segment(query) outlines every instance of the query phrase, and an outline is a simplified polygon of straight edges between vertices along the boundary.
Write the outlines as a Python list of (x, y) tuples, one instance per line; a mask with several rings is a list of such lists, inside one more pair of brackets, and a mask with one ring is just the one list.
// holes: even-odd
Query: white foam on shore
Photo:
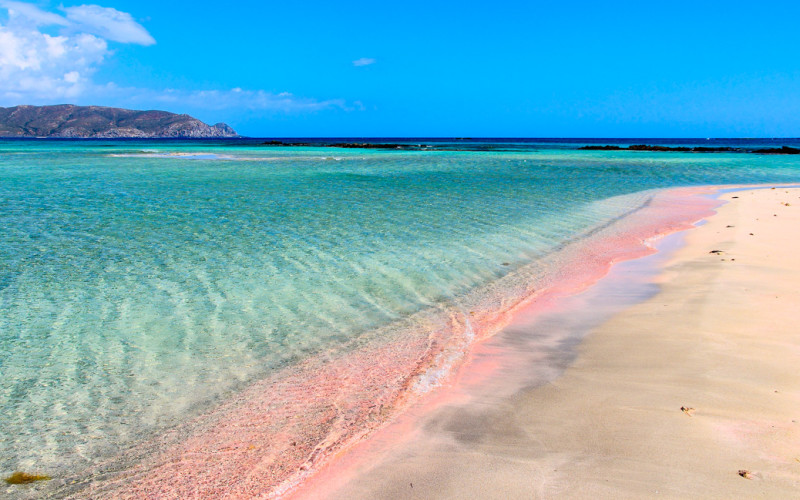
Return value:
[(110, 157), (144, 158), (175, 158), (201, 160), (235, 160), (235, 157), (227, 155), (220, 155), (215, 153), (205, 152), (175, 152), (167, 153), (149, 152), (135, 153), (117, 153), (107, 155)]
[(166, 158), (173, 159), (206, 160), (243, 161), (247, 162), (258, 161), (284, 161), (288, 158), (295, 160), (314, 160), (337, 161), (357, 159), (367, 159), (365, 158), (360, 158), (333, 156), (326, 156), (322, 157), (316, 156), (276, 156), (272, 157), (254, 156), (223, 155), (211, 152), (159, 152), (155, 150), (143, 150), (142, 152), (134, 153), (113, 153), (106, 155), (107, 157), (122, 158)]

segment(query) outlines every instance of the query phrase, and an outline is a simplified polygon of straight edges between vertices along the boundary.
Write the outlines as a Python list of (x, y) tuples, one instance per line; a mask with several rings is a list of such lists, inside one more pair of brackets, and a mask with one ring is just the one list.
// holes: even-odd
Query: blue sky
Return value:
[(800, 13), (799, 2), (457, 2), (227, 2), (102, 1), (98, 3), (0, 0), (0, 105), (65, 103), (92, 104), (189, 113), (207, 122), (225, 121), (247, 136), (271, 136), (670, 137), (800, 137), (800, 31), (795, 26)]

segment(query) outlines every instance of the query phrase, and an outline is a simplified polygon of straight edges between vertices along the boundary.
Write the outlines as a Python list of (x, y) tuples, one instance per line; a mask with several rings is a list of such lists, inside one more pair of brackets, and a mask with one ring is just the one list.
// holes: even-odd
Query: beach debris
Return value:
[(708, 253), (713, 254), (722, 254), (725, 252), (721, 250), (713, 250)]
[(46, 475), (39, 475), (24, 473), (26, 472), (17, 471), (10, 476), (4, 479), (7, 484), (11, 484), (15, 485), (20, 484), (28, 484), (39, 481), (44, 481), (51, 480), (51, 477)]
[(734, 199), (738, 199), (740, 197), (736, 196), (731, 197)]
[(785, 205), (783, 206), (787, 206), (787, 207), (791, 205), (787, 202), (783, 204)]
[(728, 225), (725, 227), (730, 228), (736, 227), (733, 225)]
[(738, 471), (738, 475), (746, 479), (752, 479), (752, 477), (750, 471), (743, 469), (742, 469)]
[(692, 416), (692, 414), (695, 410), (695, 408), (682, 406), (681, 408), (680, 408), (682, 412), (689, 416)]

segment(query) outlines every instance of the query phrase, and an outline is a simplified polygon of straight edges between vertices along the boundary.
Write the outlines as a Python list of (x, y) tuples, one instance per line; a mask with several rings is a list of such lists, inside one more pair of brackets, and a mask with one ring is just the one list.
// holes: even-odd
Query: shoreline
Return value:
[[(608, 276), (586, 292), (570, 298), (560, 312), (562, 321), (585, 307), (596, 307), (603, 294), (631, 288), (631, 280), (659, 289), (652, 296), (628, 306), (596, 326), (577, 345), (577, 357), (562, 360), (563, 372), (527, 387), (505, 381), (500, 372), (461, 384), (461, 395), (408, 416), (404, 425), (385, 432), (329, 468), (296, 493), (295, 498), (437, 498), (470, 495), (485, 498), (619, 497), (623, 498), (697, 496), (716, 498), (792, 495), (800, 485), (800, 414), (800, 396), (793, 367), (800, 356), (800, 341), (792, 337), (792, 327), (800, 318), (790, 305), (800, 298), (791, 278), (800, 279), (800, 266), (791, 257), (799, 245), (796, 237), (787, 236), (800, 220), (793, 205), (799, 204), (800, 188), (717, 187), (718, 197), (729, 202), (695, 229), (672, 235), (686, 241), (666, 252), (616, 265)], [(516, 341), (502, 333), (476, 348), (489, 358), (514, 359), (513, 346), (520, 335), (536, 335), (536, 320), (520, 316), (506, 331), (516, 333)], [(651, 274), (642, 269), (650, 258)]]
[[(388, 342), (342, 356), (335, 354), (303, 364), (289, 376), (262, 380), (219, 408), (134, 449), (93, 470), (76, 485), (55, 493), (72, 496), (133, 497), (144, 495), (212, 495), (217, 494), (281, 496), (287, 494), (339, 458), (409, 409), (412, 414), (419, 400), (438, 399), (447, 389), (429, 397), (430, 390), (441, 385), (450, 386), (463, 375), (464, 352), (470, 352), (474, 342), (491, 337), (510, 323), (520, 311), (530, 313), (546, 310), (553, 302), (589, 287), (608, 272), (615, 261), (637, 258), (655, 251), (645, 242), (685, 228), (708, 212), (715, 202), (704, 197), (713, 187), (660, 189), (646, 205), (597, 229), (580, 241), (567, 244), (560, 264), (542, 281), (510, 284), (520, 287), (511, 303), (492, 301), (470, 305), (469, 316), (454, 314), (444, 329), (397, 346)], [(299, 414), (310, 415), (317, 420), (302, 423), (317, 434), (308, 441), (297, 440), (292, 417)], [(367, 381), (371, 393), (348, 394), (344, 388)], [(386, 374), (405, 374), (395, 387), (386, 389)], [(276, 405), (286, 401), (307, 403), (311, 406), (292, 406), (276, 410)], [(376, 360), (384, 373), (374, 378)], [(327, 391), (329, 403), (319, 406)]]
[[(719, 202), (711, 196), (723, 186), (701, 186), (693, 188), (673, 188), (661, 190), (644, 206), (599, 229), (599, 233), (608, 230), (611, 236), (601, 235), (594, 244), (581, 246), (579, 254), (562, 264), (556, 277), (541, 294), (532, 294), (508, 311), (506, 320), (493, 335), (479, 338), (470, 348), (467, 360), (454, 371), (452, 378), (432, 394), (427, 394), (389, 423), (366, 440), (356, 443), (343, 454), (337, 455), (318, 472), (296, 488), (288, 491), (288, 498), (327, 498), (330, 492), (343, 484), (360, 467), (419, 437), (420, 423), (443, 405), (456, 404), (475, 399), (479, 391), (496, 396), (508, 397), (520, 390), (526, 383), (501, 387), (485, 383), (501, 371), (500, 363), (512, 361), (519, 368), (520, 358), (492, 347), (493, 336), (500, 336), (521, 317), (538, 319), (542, 315), (547, 317), (584, 292), (593, 288), (620, 264), (634, 263), (647, 258), (661, 258), (652, 244), (673, 237), (680, 238), (682, 232), (712, 214)], [(541, 349), (539, 338), (532, 345), (533, 357), (541, 364), (536, 385), (552, 379), (565, 369), (569, 360), (554, 359)], [(568, 342), (567, 352), (557, 352), (555, 358), (575, 355), (574, 349), (583, 337), (559, 332), (562, 336), (555, 335), (543, 340), (547, 343)], [(606, 304), (610, 310), (619, 310), (625, 305), (631, 305), (641, 298), (628, 298), (628, 304)], [(570, 265), (581, 268), (574, 272), (564, 272)], [(578, 259), (585, 259), (591, 263), (587, 267), (580, 264)], [(590, 313), (588, 321), (596, 321), (595, 315)], [(615, 227), (620, 221), (624, 227)]]

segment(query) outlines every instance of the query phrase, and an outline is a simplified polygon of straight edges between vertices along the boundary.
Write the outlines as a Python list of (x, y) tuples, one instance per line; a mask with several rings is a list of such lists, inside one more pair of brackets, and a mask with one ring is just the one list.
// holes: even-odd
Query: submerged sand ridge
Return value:
[[(305, 496), (341, 498), (720, 498), (796, 498), (800, 487), (800, 333), (800, 258), (800, 240), (795, 230), (800, 224), (800, 189), (777, 188), (726, 192), (719, 197), (728, 202), (703, 225), (684, 233), (686, 245), (673, 254), (656, 280), (661, 288), (652, 298), (624, 310), (589, 333), (564, 375), (543, 386), (519, 391), (508, 397), (490, 397), (492, 383), (503, 394), (503, 378), (489, 378), (470, 401), (448, 404), (418, 421), (411, 440), (395, 442), (384, 436), (388, 448), (370, 451), (348, 472), (353, 476), (334, 492), (315, 486)], [(519, 323), (508, 328), (524, 329), (526, 325)]]

